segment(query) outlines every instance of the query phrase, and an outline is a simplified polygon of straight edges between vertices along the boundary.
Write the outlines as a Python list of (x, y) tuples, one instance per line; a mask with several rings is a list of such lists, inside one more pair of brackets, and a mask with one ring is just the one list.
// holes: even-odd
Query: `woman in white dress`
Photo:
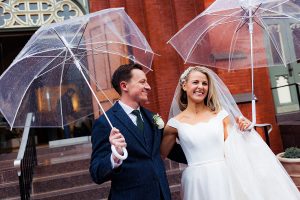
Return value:
[(236, 123), (236, 119), (243, 119), (241, 114), (228, 89), (215, 73), (207, 68), (198, 66), (196, 67), (189, 67), (181, 76), (175, 93), (170, 112), (170, 118), (164, 130), (164, 135), (161, 147), (161, 153), (163, 157), (167, 156), (178, 138), (186, 157), (189, 166), (183, 171), (181, 183), (182, 187), (181, 194), (183, 200), (300, 200), (300, 196), (299, 191), (275, 156), (255, 130), (245, 130), (249, 125), (247, 120)]

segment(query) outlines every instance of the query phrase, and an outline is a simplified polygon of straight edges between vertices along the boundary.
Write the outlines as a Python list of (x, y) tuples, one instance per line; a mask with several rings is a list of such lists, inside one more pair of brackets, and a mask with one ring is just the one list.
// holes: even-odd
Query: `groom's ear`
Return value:
[(123, 81), (120, 82), (120, 87), (121, 91), (128, 91), (127, 84), (127, 82)]

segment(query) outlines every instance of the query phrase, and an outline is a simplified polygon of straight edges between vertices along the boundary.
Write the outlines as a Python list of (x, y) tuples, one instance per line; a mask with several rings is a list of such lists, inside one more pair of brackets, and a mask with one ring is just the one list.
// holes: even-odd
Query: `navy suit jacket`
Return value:
[[(112, 169), (110, 157), (111, 157), (111, 149), (109, 141), (109, 137), (111, 128), (103, 115), (94, 123), (92, 134), (92, 151), (90, 167), (90, 173), (92, 178), (95, 183), (100, 184), (111, 179), (111, 187), (109, 199), (124, 199), (129, 200), (133, 199), (154, 200), (162, 198), (165, 200), (170, 200), (171, 197), (165, 170), (164, 163), (161, 158), (160, 153), (160, 147), (162, 136), (162, 130), (158, 129), (156, 125), (153, 124), (153, 113), (142, 107), (140, 108), (144, 121), (148, 121), (152, 130), (153, 136), (153, 141), (152, 150), (147, 149), (144, 140), (138, 132), (137, 128), (119, 104), (117, 102), (113, 107), (106, 112), (106, 113), (114, 127), (118, 128), (125, 138), (127, 145), (128, 157), (119, 168)], [(176, 147), (170, 155), (174, 157), (176, 161), (187, 163), (181, 148)]]

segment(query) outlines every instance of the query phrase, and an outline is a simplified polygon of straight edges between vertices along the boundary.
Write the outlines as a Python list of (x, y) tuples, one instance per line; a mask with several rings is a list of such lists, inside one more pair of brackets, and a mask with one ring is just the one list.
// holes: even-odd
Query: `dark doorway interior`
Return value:
[(33, 33), (34, 32), (27, 32), (25, 33), (9, 33), (1, 34), (0, 32), (0, 58), (1, 62), (0, 63), (0, 74), (1, 74), (7, 69), (14, 59), (22, 49), (30, 38)]
[[(25, 45), (30, 38), (33, 33), (32, 31), (30, 32), (0, 32), (0, 75), (8, 68), (15, 58)], [(14, 129), (11, 131), (3, 116), (2, 116), (0, 112), (0, 153), (12, 151), (15, 147), (16, 149), (18, 147), (14, 145), (13, 144), (12, 140), (21, 137), (20, 133), (22, 133), (22, 130), (17, 129), (19, 130)]]

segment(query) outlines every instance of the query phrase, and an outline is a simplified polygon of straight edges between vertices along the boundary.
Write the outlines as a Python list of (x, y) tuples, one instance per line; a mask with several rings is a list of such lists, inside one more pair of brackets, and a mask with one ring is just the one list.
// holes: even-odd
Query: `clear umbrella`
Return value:
[[(6, 71), (0, 76), (0, 110), (11, 127), (24, 127), (27, 113), (32, 113), (31, 127), (62, 127), (92, 114), (99, 108), (106, 117), (105, 110), (111, 106), (113, 102), (118, 96), (111, 87), (110, 80), (112, 74), (118, 65), (133, 62), (143, 65), (146, 72), (150, 70), (154, 54), (146, 39), (135, 24), (122, 8), (112, 8), (62, 22), (40, 27), (34, 34)], [(108, 117), (109, 124), (113, 127)]]
[[(277, 30), (269, 26), (278, 22), (289, 23), (299, 23), (300, 19), (300, 2), (297, 0), (217, 0), (203, 12), (187, 24), (168, 41), (176, 50), (186, 63), (198, 64), (207, 66), (223, 68), (231, 70), (234, 69), (251, 68), (252, 92), (252, 116), (253, 126), (256, 122), (256, 115), (254, 91), (254, 76), (253, 69), (256, 67), (265, 67), (270, 66), (267, 62), (267, 56), (266, 41), (270, 41), (275, 52), (272, 52), (273, 59), (276, 59), (277, 63), (281, 63), (285, 66), (300, 59), (300, 34), (293, 35), (296, 54), (285, 54), (281, 47), (281, 43), (285, 42), (285, 38), (278, 37)], [(215, 60), (229, 60), (229, 62), (221, 62), (217, 64)]]

